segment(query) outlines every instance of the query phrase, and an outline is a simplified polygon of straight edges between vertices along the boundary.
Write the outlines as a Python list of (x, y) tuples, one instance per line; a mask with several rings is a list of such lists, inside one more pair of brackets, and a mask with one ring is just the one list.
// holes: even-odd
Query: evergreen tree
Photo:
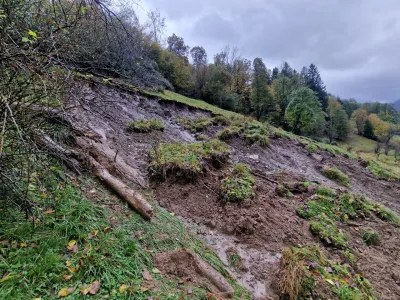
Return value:
[(274, 67), (272, 73), (271, 79), (272, 81), (278, 78), (279, 74), (279, 69), (276, 67)]
[(289, 78), (292, 78), (294, 73), (292, 68), (291, 67), (288, 62), (284, 62), (281, 69), (281, 73), (284, 77), (285, 76)]
[(371, 139), (375, 139), (374, 129), (372, 124), (370, 120), (368, 118), (365, 122), (364, 129), (364, 137)]
[(273, 99), (271, 91), (268, 87), (268, 83), (270, 79), (267, 69), (261, 58), (255, 58), (253, 62), (253, 76), (251, 98), (251, 103), (256, 115), (256, 118), (259, 119), (264, 115), (273, 109)]
[(313, 64), (311, 64), (308, 70), (307, 75), (307, 87), (308, 87), (316, 93), (317, 97), (321, 104), (322, 109), (326, 111), (328, 104), (328, 100), (327, 95), (326, 88), (322, 80), (317, 67)]

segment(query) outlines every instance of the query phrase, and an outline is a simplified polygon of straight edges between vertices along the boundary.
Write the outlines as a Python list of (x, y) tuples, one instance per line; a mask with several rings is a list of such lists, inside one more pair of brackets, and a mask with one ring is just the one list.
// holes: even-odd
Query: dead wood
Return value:
[(82, 170), (80, 162), (83, 162), (89, 165), (94, 171), (96, 176), (103, 181), (135, 210), (146, 219), (150, 220), (154, 213), (153, 209), (144, 197), (138, 192), (129, 187), (120, 180), (109, 173), (105, 167), (104, 167), (90, 155), (70, 149), (68, 149), (58, 144), (49, 137), (38, 131), (35, 135), (35, 139), (42, 148), (47, 150), (48, 153), (65, 162), (70, 168), (78, 173)]
[[(162, 272), (173, 275), (183, 277), (189, 277), (194, 282), (207, 280), (214, 287), (219, 294), (229, 297), (233, 296), (234, 291), (232, 287), (226, 279), (206, 262), (197, 256), (193, 250), (185, 248), (157, 254), (154, 259), (155, 260), (155, 264)], [(211, 286), (209, 287), (213, 290)]]

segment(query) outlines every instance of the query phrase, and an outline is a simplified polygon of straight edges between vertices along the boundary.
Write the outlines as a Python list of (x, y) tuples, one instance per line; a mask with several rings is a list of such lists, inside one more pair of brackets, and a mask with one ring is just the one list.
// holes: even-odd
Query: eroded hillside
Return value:
[[(103, 87), (91, 88), (85, 84), (79, 88), (85, 92), (86, 106), (76, 110), (72, 119), (87, 130), (95, 133), (84, 151), (96, 150), (105, 153), (104, 157), (115, 157), (114, 162), (108, 161), (109, 170), (129, 184), (138, 188), (154, 189), (156, 200), (170, 212), (180, 216), (188, 226), (194, 228), (220, 257), (240, 282), (251, 291), (256, 299), (276, 298), (281, 293), (288, 292), (279, 283), (279, 276), (282, 282), (283, 250), (294, 246), (302, 248), (319, 244), (332, 263), (327, 265), (306, 259), (312, 266), (319, 265), (313, 273), (315, 292), (303, 290), (305, 294), (328, 297), (345, 293), (367, 297), (375, 295), (382, 299), (395, 299), (400, 297), (399, 221), (383, 208), (374, 204), (358, 205), (368, 200), (357, 198), (360, 193), (375, 202), (382, 204), (400, 214), (400, 183), (378, 180), (366, 167), (366, 162), (360, 161), (337, 149), (324, 147), (305, 139), (295, 137), (267, 127), (265, 134), (252, 120), (242, 119), (213, 118), (210, 112), (193, 108), (176, 102), (154, 99), (128, 92), (123, 92)], [(178, 143), (186, 144), (205, 143), (217, 135), (228, 144), (229, 157), (215, 164), (208, 160), (202, 161), (197, 175), (188, 177), (187, 168), (177, 164), (172, 168), (166, 167), (165, 174), (149, 174), (149, 163), (159, 158), (153, 155), (169, 149), (159, 149), (161, 144)], [(232, 174), (232, 166), (237, 163), (247, 164), (255, 181), (255, 193), (241, 202), (221, 201), (221, 183)], [(323, 168), (338, 168), (349, 178), (348, 184), (342, 184), (327, 178)], [(371, 229), (379, 238), (379, 242), (368, 245), (363, 241), (366, 229)], [(145, 125), (130, 124), (139, 121), (150, 121), (155, 119), (164, 124), (163, 128), (154, 129)], [(360, 274), (370, 281), (373, 287), (373, 292), (355, 279)], [(307, 215), (298, 212), (302, 208), (308, 212), (314, 210), (312, 205), (321, 208)], [(113, 164), (127, 166), (123, 175)], [(327, 195), (320, 191), (323, 185), (332, 189)], [(218, 132), (229, 127), (232, 132), (223, 136)], [(267, 137), (264, 143), (254, 136), (258, 135)], [(246, 129), (246, 123), (252, 122), (254, 128)], [(336, 275), (338, 267), (345, 268)]]

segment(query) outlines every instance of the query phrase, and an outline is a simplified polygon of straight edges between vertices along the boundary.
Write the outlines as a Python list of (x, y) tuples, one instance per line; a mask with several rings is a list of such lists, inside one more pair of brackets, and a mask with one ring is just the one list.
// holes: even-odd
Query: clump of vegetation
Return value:
[(368, 245), (378, 245), (379, 243), (379, 235), (376, 231), (369, 227), (365, 227), (361, 228), (361, 234), (364, 242)]
[(244, 133), (243, 138), (248, 144), (253, 144), (258, 142), (259, 143), (261, 147), (267, 147), (271, 144), (270, 143), (268, 136), (257, 133)]
[(281, 267), (277, 286), (281, 296), (286, 297), (292, 300), (296, 299), (323, 298), (332, 298), (336, 296), (340, 299), (375, 299), (371, 285), (367, 279), (357, 274), (347, 266), (339, 264), (327, 259), (322, 250), (316, 245), (311, 247), (295, 247), (289, 248), (283, 251), (281, 261)]
[(323, 186), (319, 188), (318, 189), (316, 192), (317, 196), (318, 195), (330, 197), (334, 197), (335, 196), (335, 192), (330, 188), (325, 186)]
[(157, 130), (162, 131), (165, 129), (165, 124), (157, 119), (151, 119), (149, 120), (141, 120), (132, 122), (128, 125), (128, 129), (137, 132), (147, 133), (153, 130)]
[(213, 122), (212, 118), (199, 118), (195, 119), (185, 118), (179, 118), (177, 121), (180, 123), (184, 124), (185, 129), (186, 129), (193, 133), (201, 132), (202, 131), (213, 124)]
[(229, 265), (236, 269), (236, 270), (241, 271), (245, 268), (244, 266), (242, 257), (240, 256), (235, 248), (229, 248), (226, 252), (228, 259), (228, 261)]
[(236, 126), (230, 126), (232, 127), (227, 127), (221, 130), (216, 134), (216, 138), (220, 139), (221, 140), (227, 140), (235, 136), (238, 136), (241, 130), (241, 128)]
[(149, 165), (150, 177), (160, 177), (165, 180), (168, 175), (173, 175), (178, 178), (186, 178), (190, 180), (194, 180), (198, 174), (202, 172), (202, 168), (205, 161), (209, 161), (215, 164), (224, 163), (229, 157), (230, 152), (226, 144), (218, 140), (211, 140), (207, 142), (192, 144), (174, 143), (166, 144), (162, 143), (154, 150), (150, 152), (151, 161)]
[(215, 116), (212, 120), (213, 125), (216, 125), (227, 126), (231, 125), (231, 120), (228, 118), (224, 116), (220, 115), (219, 116)]
[(208, 127), (214, 125), (218, 125), (227, 126), (231, 124), (231, 120), (228, 118), (224, 116), (215, 116), (217, 117), (209, 118), (199, 118), (195, 119), (185, 118), (181, 118), (177, 119), (177, 122), (184, 124), (185, 129), (186, 129), (193, 133), (201, 132), (202, 131)]
[(385, 169), (377, 162), (373, 160), (369, 160), (368, 163), (367, 169), (371, 171), (378, 179), (389, 181), (400, 180), (400, 176), (390, 171)]
[(307, 146), (307, 151), (310, 153), (316, 153), (320, 150), (319, 149), (317, 145), (313, 143), (309, 143)]
[(344, 249), (348, 247), (347, 237), (339, 230), (334, 221), (333, 221), (325, 215), (321, 215), (313, 221), (311, 222), (310, 229), (312, 233), (318, 235), (323, 242), (329, 245), (332, 245), (340, 249)]
[(322, 170), (322, 173), (328, 178), (332, 180), (345, 186), (350, 186), (350, 182), (349, 177), (340, 170), (338, 168), (326, 165), (325, 165)]
[(255, 181), (254, 177), (250, 173), (250, 169), (247, 165), (240, 163), (234, 165), (233, 170), (227, 176), (222, 179), (221, 188), (221, 197), (224, 202), (237, 202), (253, 197), (255, 194)]
[(375, 212), (375, 213), (378, 217), (379, 218), (385, 221), (391, 222), (397, 224), (399, 227), (400, 225), (400, 218), (398, 215), (388, 208), (380, 204), (370, 202), (372, 206), (372, 208), (371, 210)]
[(276, 191), (277, 195), (282, 196), (280, 197), (291, 198), (293, 197), (293, 193), (283, 185), (281, 184), (280, 184), (276, 187)]

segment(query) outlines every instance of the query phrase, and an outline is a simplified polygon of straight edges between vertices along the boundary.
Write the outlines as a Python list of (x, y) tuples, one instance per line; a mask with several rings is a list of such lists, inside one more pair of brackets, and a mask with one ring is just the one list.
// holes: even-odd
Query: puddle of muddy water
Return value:
[[(225, 265), (230, 274), (236, 278), (238, 283), (248, 289), (252, 294), (254, 300), (260, 300), (276, 298), (276, 294), (272, 290), (270, 286), (274, 277), (274, 270), (278, 269), (281, 254), (252, 248), (247, 245), (242, 243), (233, 236), (222, 234), (206, 227), (206, 226), (197, 224), (189, 220), (181, 218), (185, 225), (193, 229), (218, 256)], [(240, 271), (230, 266), (228, 253), (230, 249), (235, 249), (236, 253), (241, 257), (243, 267)]]

